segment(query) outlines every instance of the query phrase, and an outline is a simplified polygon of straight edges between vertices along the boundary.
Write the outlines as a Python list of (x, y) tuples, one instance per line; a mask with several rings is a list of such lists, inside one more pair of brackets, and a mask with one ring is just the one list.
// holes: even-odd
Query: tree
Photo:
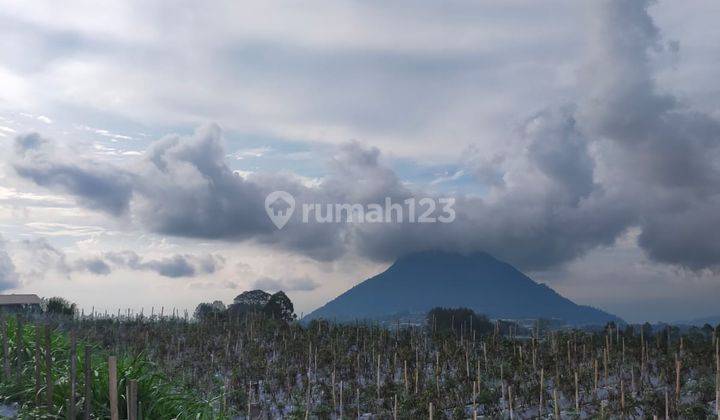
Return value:
[(280, 291), (271, 296), (269, 300), (263, 309), (266, 314), (274, 318), (287, 322), (293, 321), (297, 317), (294, 313), (294, 307), (291, 301), (284, 292)]
[(260, 308), (267, 304), (271, 297), (271, 294), (266, 292), (262, 290), (256, 289), (258, 290), (246, 291), (236, 297), (233, 302), (236, 304), (240, 304), (244, 305), (253, 306)]
[(233, 318), (252, 312), (261, 312), (263, 309), (271, 299), (271, 295), (263, 290), (253, 290), (244, 292), (236, 297), (231, 305), (229, 305), (228, 310), (229, 315)]
[(46, 303), (46, 311), (48, 314), (66, 316), (71, 316), (75, 315), (76, 311), (76, 304), (72, 303), (61, 297), (53, 297), (48, 299)]
[(490, 334), (493, 330), (493, 326), (486, 316), (477, 314), (473, 310), (466, 308), (448, 308), (436, 307), (429, 311), (426, 318), (428, 327), (437, 331), (451, 331), (459, 333), (461, 328), (465, 331), (475, 331), (479, 334)]
[(224, 304), (220, 301), (217, 300), (212, 303), (201, 303), (195, 308), (194, 316), (197, 320), (201, 321), (205, 321), (222, 317), (226, 316), (226, 308)]

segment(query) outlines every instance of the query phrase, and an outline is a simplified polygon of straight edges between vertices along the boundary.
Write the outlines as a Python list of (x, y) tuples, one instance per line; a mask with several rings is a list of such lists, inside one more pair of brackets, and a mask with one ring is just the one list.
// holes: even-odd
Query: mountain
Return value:
[(689, 320), (679, 321), (672, 323), (674, 325), (684, 325), (702, 327), (706, 324), (710, 324), (711, 326), (715, 326), (720, 325), (720, 316), (711, 316), (713, 317), (698, 318)]
[(560, 295), (546, 285), (537, 283), (510, 265), (484, 253), (465, 255), (433, 251), (412, 254), (399, 259), (384, 272), (357, 285), (305, 317), (304, 321), (321, 318), (343, 322), (359, 319), (385, 319), (394, 314), (409, 313), (424, 313), (434, 307), (466, 307), (493, 318), (512, 319), (535, 318), (559, 318), (572, 325), (603, 324), (610, 321), (623, 322), (620, 318), (595, 308), (576, 304)]

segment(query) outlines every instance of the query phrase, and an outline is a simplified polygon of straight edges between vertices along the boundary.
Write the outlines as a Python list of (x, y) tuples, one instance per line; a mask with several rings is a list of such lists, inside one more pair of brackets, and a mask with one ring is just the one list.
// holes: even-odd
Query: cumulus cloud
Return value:
[(639, 245), (655, 260), (696, 269), (718, 267), (720, 263), (720, 250), (707, 235), (708, 229), (716, 225), (720, 198), (720, 122), (715, 117), (693, 109), (671, 94), (658, 87), (653, 69), (654, 59), (658, 54), (675, 54), (677, 44), (668, 44), (648, 13), (649, 1), (608, 1), (600, 8), (595, 20), (589, 60), (583, 73), (584, 85), (588, 92), (579, 113), (579, 119), (598, 140), (599, 157), (608, 168), (608, 182), (618, 183), (639, 214), (638, 220), (641, 230)]
[(75, 262), (75, 270), (85, 270), (91, 273), (98, 275), (107, 275), (111, 273), (112, 269), (103, 259), (99, 258), (91, 258), (87, 259), (81, 259)]
[(254, 281), (251, 287), (254, 289), (258, 289), (271, 292), (284, 291), (286, 292), (291, 291), (312, 291), (319, 287), (318, 283), (306, 277), (286, 279), (281, 279), (269, 277), (262, 277)]
[(15, 265), (5, 249), (5, 241), (1, 235), (0, 238), (0, 291), (16, 288), (20, 284), (18, 275), (15, 269)]
[[(650, 1), (610, 0), (597, 3), (587, 43), (587, 63), (579, 73), (577, 90), (584, 93), (570, 101), (548, 104), (522, 121), (508, 137), (507, 148), (488, 152), (481, 147), (469, 148), (461, 160), (485, 190), (480, 196), (457, 196), (457, 220), (450, 224), (346, 224), (290, 223), (281, 231), (276, 230), (265, 214), (264, 197), (275, 189), (291, 192), (299, 203), (382, 203), (387, 196), (396, 201), (427, 194), (420, 188), (410, 189), (383, 160), (379, 149), (352, 142), (339, 146), (329, 162), (326, 176), (315, 186), (305, 185), (293, 176), (255, 172), (243, 178), (227, 167), (221, 129), (213, 124), (201, 127), (192, 136), (168, 136), (153, 143), (144, 155), (126, 167), (55, 156), (48, 150), (48, 142), (33, 135), (18, 138), (14, 166), (19, 175), (42, 186), (67, 192), (85, 206), (116, 216), (128, 215), (149, 231), (168, 235), (238, 241), (251, 240), (284, 248), (322, 260), (331, 260), (351, 251), (376, 259), (389, 260), (408, 252), (433, 248), (460, 251), (484, 250), (524, 268), (545, 268), (568, 262), (599, 246), (610, 245), (631, 226), (640, 228), (639, 244), (654, 260), (696, 269), (719, 267), (720, 251), (707, 228), (715, 225), (720, 208), (720, 124), (714, 116), (693, 109), (656, 85), (656, 56), (675, 53), (677, 48), (668, 48), (648, 11)], [(182, 257), (159, 261), (139, 261), (133, 257), (121, 259), (123, 265), (146, 268), (168, 276), (192, 275), (199, 267)]]
[(124, 251), (122, 252), (112, 252), (103, 254), (102, 258), (106, 261), (119, 268), (135, 270), (153, 271), (162, 276), (171, 278), (186, 277), (193, 277), (202, 274), (211, 274), (223, 267), (224, 263), (224, 257), (209, 254), (204, 256), (184, 255), (175, 255), (168, 257), (157, 259), (146, 259), (132, 251)]
[(18, 158), (13, 163), (14, 169), (21, 177), (29, 179), (38, 185), (50, 188), (57, 188), (74, 196), (84, 205), (90, 208), (106, 211), (116, 216), (120, 216), (125, 213), (132, 194), (132, 176), (129, 172), (117, 169), (108, 164), (97, 164), (93, 162), (76, 161), (71, 158), (67, 159), (61, 159), (52, 150), (48, 142), (36, 133), (31, 133), (16, 137), (15, 144), (15, 150)]
[[(139, 271), (150, 271), (164, 277), (176, 278), (181, 277), (195, 277), (199, 275), (212, 274), (224, 267), (225, 259), (221, 255), (211, 254), (202, 255), (178, 254), (157, 258), (146, 258), (133, 251), (108, 252), (74, 259), (68, 256), (64, 251), (53, 246), (44, 239), (22, 240), (14, 244), (15, 252), (21, 256), (23, 262), (22, 266), (30, 269), (19, 274), (30, 279), (41, 279), (49, 273), (59, 274), (68, 277), (77, 272), (86, 272), (96, 275), (107, 276), (117, 269)], [(4, 252), (4, 244), (0, 251)], [(9, 264), (13, 262), (8, 259)]]

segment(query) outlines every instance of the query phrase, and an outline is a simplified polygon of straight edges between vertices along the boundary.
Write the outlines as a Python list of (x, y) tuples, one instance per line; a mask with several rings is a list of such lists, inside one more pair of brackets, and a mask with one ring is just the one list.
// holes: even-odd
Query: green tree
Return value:
[(194, 316), (197, 320), (201, 321), (205, 321), (222, 317), (226, 316), (226, 308), (224, 304), (220, 301), (217, 300), (212, 303), (201, 303), (195, 308)]
[(61, 297), (53, 297), (48, 299), (46, 303), (46, 312), (53, 315), (72, 316), (76, 313), (76, 304), (72, 303)]
[(274, 318), (287, 322), (293, 321), (296, 317), (294, 313), (294, 307), (291, 301), (284, 292), (280, 291), (271, 296), (263, 311), (268, 315)]
[(477, 314), (472, 310), (467, 308), (448, 308), (436, 307), (429, 311), (426, 318), (427, 324), (430, 329), (434, 328), (438, 331), (451, 331), (459, 333), (461, 328), (465, 331), (475, 331), (480, 335), (492, 333), (493, 326), (486, 316)]

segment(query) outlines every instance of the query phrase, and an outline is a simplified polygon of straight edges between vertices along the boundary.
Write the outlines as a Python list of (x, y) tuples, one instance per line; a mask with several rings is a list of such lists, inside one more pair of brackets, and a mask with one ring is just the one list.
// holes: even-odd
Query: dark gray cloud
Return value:
[(223, 257), (209, 254), (204, 256), (184, 255), (177, 254), (172, 256), (158, 259), (146, 259), (132, 251), (123, 251), (121, 252), (111, 252), (103, 254), (101, 261), (111, 264), (118, 268), (145, 271), (153, 271), (162, 276), (171, 278), (186, 277), (194, 277), (201, 274), (211, 274), (223, 267), (225, 261)]
[(91, 273), (98, 275), (107, 275), (111, 273), (112, 269), (103, 259), (99, 258), (92, 258), (88, 259), (81, 259), (75, 262), (75, 270), (85, 270)]
[(132, 175), (128, 172), (118, 169), (106, 164), (96, 164), (92, 162), (80, 162), (71, 160), (67, 162), (57, 159), (57, 154), (53, 153), (52, 148), (48, 141), (42, 138), (36, 132), (15, 137), (15, 148), (17, 159), (13, 161), (14, 170), (22, 177), (29, 179), (38, 185), (51, 188), (58, 188), (76, 197), (80, 203), (90, 208), (105, 211), (119, 217), (126, 212), (132, 195)]
[(270, 231), (264, 208), (264, 195), (262, 189), (235, 174), (224, 162), (225, 153), (222, 146), (221, 129), (216, 125), (212, 124), (200, 128), (192, 137), (169, 136), (151, 145), (146, 158), (138, 168), (142, 178), (135, 186), (139, 196), (136, 204), (139, 216), (150, 229), (164, 234), (210, 238), (246, 238), (252, 235)]
[[(87, 272), (97, 275), (109, 275), (116, 269), (139, 271), (151, 271), (165, 277), (175, 278), (182, 277), (193, 277), (205, 274), (212, 274), (224, 267), (225, 259), (221, 255), (213, 254), (200, 255), (182, 254), (176, 254), (159, 258), (146, 258), (131, 250), (104, 253), (76, 259), (69, 258), (64, 251), (58, 249), (43, 239), (25, 240), (18, 242), (18, 249), (27, 253), (24, 266), (30, 267), (21, 275), (39, 279), (45, 277), (49, 272), (58, 273), (68, 277), (75, 272)], [(0, 245), (0, 260), (5, 249)]]
[[(482, 147), (470, 148), (462, 160), (486, 189), (481, 197), (457, 197), (457, 220), (451, 224), (366, 224), (362, 225), (299, 223), (300, 210), (282, 232), (275, 229), (264, 212), (264, 197), (273, 190), (288, 190), (299, 203), (382, 203), (387, 196), (398, 202), (406, 198), (424, 196), (423, 191), (408, 188), (383, 161), (379, 150), (351, 142), (339, 147), (329, 163), (327, 174), (318, 187), (309, 187), (290, 176), (275, 174), (255, 174), (244, 178), (235, 174), (225, 163), (221, 129), (216, 125), (203, 126), (190, 136), (169, 136), (152, 144), (145, 156), (130, 167), (119, 168), (108, 164), (58, 159), (42, 149), (46, 146), (42, 140), (18, 141), (15, 168), (19, 175), (45, 187), (60, 189), (76, 197), (81, 204), (118, 216), (128, 213), (149, 231), (168, 235), (227, 240), (251, 240), (271, 244), (322, 260), (331, 260), (352, 250), (375, 259), (389, 260), (411, 251), (435, 248), (462, 251), (485, 250), (524, 268), (544, 268), (568, 262), (599, 246), (609, 246), (630, 227), (640, 227), (639, 244), (652, 259), (693, 269), (716, 268), (720, 265), (720, 250), (712, 239), (720, 197), (720, 124), (715, 117), (693, 109), (656, 85), (657, 56), (677, 53), (677, 47), (667, 48), (648, 11), (649, 1), (611, 0), (597, 3), (586, 44), (587, 64), (579, 73), (578, 90), (584, 93), (569, 104), (550, 104), (521, 123), (508, 140), (508, 149), (487, 153)], [(198, 268), (181, 257), (151, 263), (130, 258), (123, 263), (171, 276), (190, 275)]]
[(695, 110), (658, 86), (653, 66), (656, 55), (677, 53), (677, 44), (665, 42), (647, 10), (651, 1), (608, 1), (598, 10), (590, 52), (591, 58), (583, 73), (584, 85), (589, 93), (580, 110), (579, 120), (591, 134), (605, 141), (598, 146), (608, 168), (608, 181), (619, 184), (639, 214), (638, 220), (641, 230), (639, 245), (656, 261), (676, 264), (694, 269), (719, 267), (720, 261), (720, 248), (709, 238), (717, 221), (720, 183), (720, 121), (710, 115)]
[(577, 205), (581, 199), (586, 198), (598, 187), (594, 182), (594, 162), (588, 154), (587, 146), (588, 142), (578, 129), (573, 108), (564, 109), (550, 109), (539, 113), (527, 121), (522, 134), (528, 138), (528, 154), (532, 163), (566, 193), (570, 204)]

